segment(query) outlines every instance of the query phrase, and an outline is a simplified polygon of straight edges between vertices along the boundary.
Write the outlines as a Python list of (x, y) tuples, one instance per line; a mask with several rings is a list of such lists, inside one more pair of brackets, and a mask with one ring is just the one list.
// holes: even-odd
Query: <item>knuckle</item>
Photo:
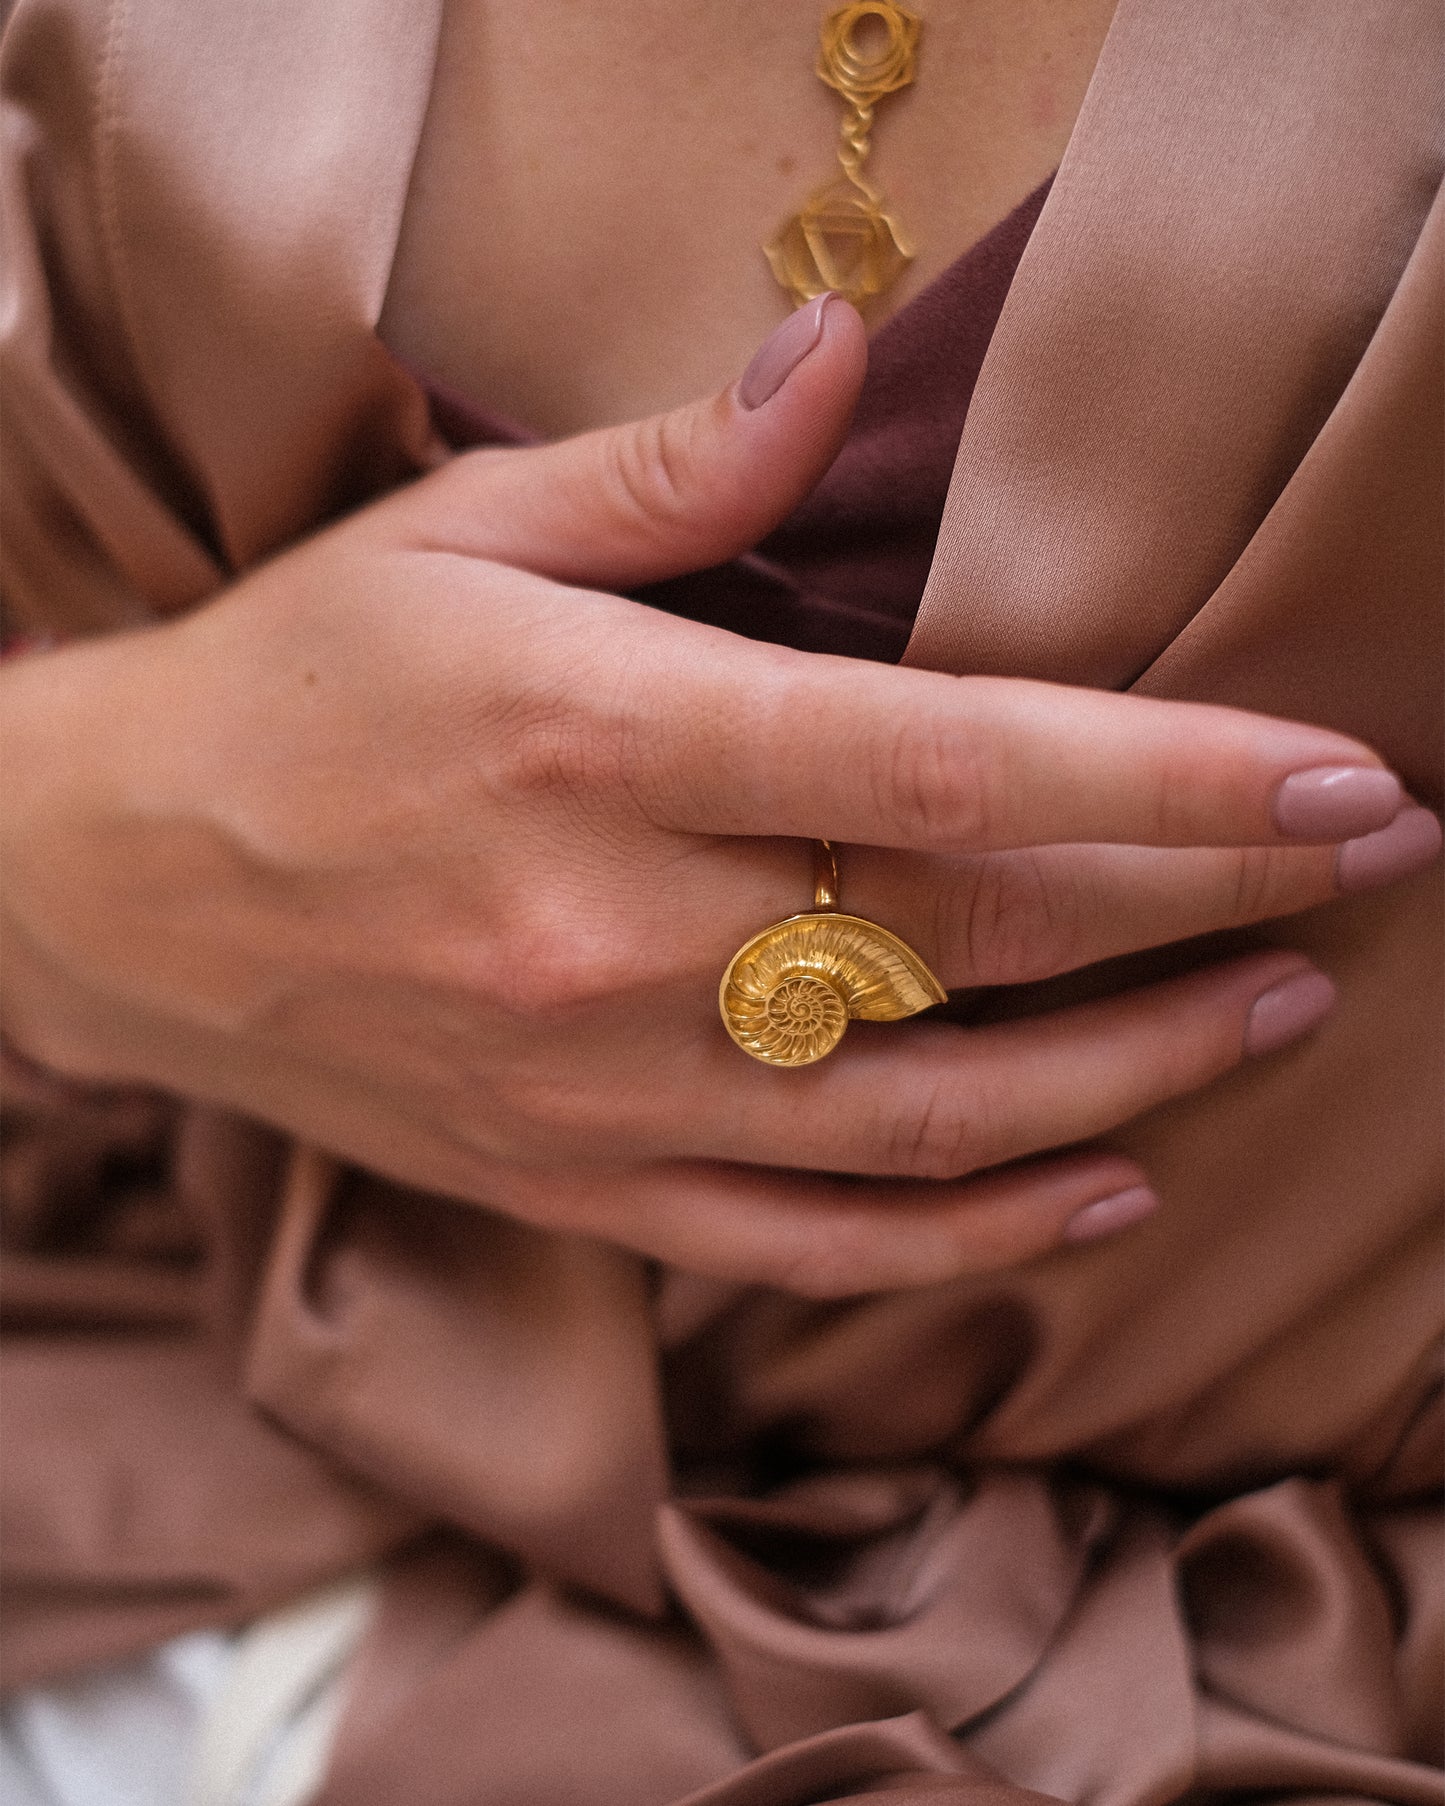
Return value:
[(935, 720), (898, 723), (877, 767), (879, 792), (874, 800), (880, 815), (895, 822), (910, 845), (926, 851), (987, 844), (990, 821), (994, 819), (990, 778), (979, 752), (956, 728)]
[(595, 673), (588, 695), (563, 694), (560, 681), (557, 692), (516, 698), (506, 716), (489, 721), (486, 786), (506, 806), (525, 810), (560, 811), (572, 829), (590, 838), (606, 837), (618, 806), (631, 807), (639, 772), (649, 767), (644, 739), (630, 710), (625, 672)]
[(969, 1113), (961, 1108), (956, 1085), (940, 1080), (927, 1089), (914, 1106), (892, 1125), (885, 1143), (888, 1171), (902, 1176), (942, 1180), (955, 1179), (970, 1171), (975, 1163), (976, 1131)]
[(947, 900), (950, 919), (941, 924), (945, 937), (940, 943), (962, 949), (972, 982), (1005, 985), (1029, 982), (1070, 968), (1080, 962), (1083, 907), (1076, 888), (1064, 874), (1047, 872), (1036, 852), (1025, 849), (979, 862)]
[(1232, 920), (1239, 923), (1257, 920), (1274, 912), (1283, 896), (1285, 863), (1281, 856), (1285, 849), (1260, 847), (1237, 849), (1229, 875), (1228, 904)]
[(493, 1006), (506, 1016), (534, 1027), (566, 1026), (587, 1012), (616, 1003), (633, 989), (634, 975), (626, 941), (582, 922), (572, 900), (559, 898), (552, 906), (535, 903), (513, 910), (504, 936), (495, 949), (486, 987)]
[(524, 708), (519, 706), (500, 737), (493, 782), (504, 794), (521, 798), (567, 798), (597, 790), (605, 781), (607, 762), (605, 737), (590, 730), (590, 724), (565, 705), (562, 699), (530, 698)]
[(694, 499), (691, 417), (687, 412), (653, 417), (608, 435), (605, 444), (603, 476), (607, 491), (622, 518), (652, 536), (659, 530), (673, 530), (687, 518)]
[(1149, 810), (1155, 843), (1162, 845), (1186, 845), (1197, 838), (1200, 812), (1200, 791), (1198, 766), (1190, 746), (1164, 754), (1152, 790), (1152, 806)]

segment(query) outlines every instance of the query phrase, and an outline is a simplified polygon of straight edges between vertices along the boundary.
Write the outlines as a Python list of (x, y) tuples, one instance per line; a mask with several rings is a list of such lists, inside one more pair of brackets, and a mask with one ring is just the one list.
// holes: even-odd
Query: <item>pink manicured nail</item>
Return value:
[(1262, 993), (1251, 1008), (1244, 1032), (1243, 1049), (1246, 1055), (1257, 1056), (1269, 1053), (1297, 1039), (1321, 1021), (1333, 1007), (1336, 996), (1335, 986), (1324, 973), (1311, 969), (1293, 974)]
[(742, 407), (750, 411), (759, 408), (778, 392), (791, 374), (821, 341), (826, 308), (836, 297), (830, 292), (825, 292), (794, 313), (770, 335), (755, 355), (737, 385), (737, 398)]
[(1319, 841), (1340, 840), (1368, 834), (1391, 823), (1405, 799), (1398, 777), (1385, 769), (1361, 767), (1322, 767), (1297, 772), (1285, 779), (1276, 792), (1273, 811), (1277, 828), (1291, 837)]
[(1336, 859), (1336, 883), (1341, 892), (1361, 892), (1380, 887), (1427, 867), (1436, 859), (1442, 844), (1441, 822), (1430, 810), (1408, 803), (1388, 826), (1368, 835), (1345, 842), (1339, 849)]
[(1114, 1234), (1150, 1215), (1158, 1208), (1159, 1198), (1149, 1187), (1140, 1185), (1096, 1201), (1082, 1208), (1066, 1223), (1062, 1232), (1062, 1240), (1071, 1243), (1088, 1242)]

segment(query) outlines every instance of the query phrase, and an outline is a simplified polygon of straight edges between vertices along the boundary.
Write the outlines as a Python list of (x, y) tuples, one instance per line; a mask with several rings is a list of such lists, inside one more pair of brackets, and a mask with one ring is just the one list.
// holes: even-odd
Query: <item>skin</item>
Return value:
[[(550, 436), (616, 423), (678, 406), (727, 384), (789, 308), (759, 248), (817, 185), (832, 177), (841, 103), (815, 76), (820, 0), (611, 0), (604, 6), (542, 0), (520, 7), (493, 0), (448, 5), (435, 83), (388, 293), (382, 336), (417, 366)], [(869, 310), (873, 330), (1057, 169), (1112, 15), (1114, 0), (914, 0), (924, 20), (917, 82), (879, 104), (868, 171), (917, 242), (920, 254), (896, 288)]]
[(1273, 823), (1276, 791), (1291, 772), (1379, 761), (1342, 735), (1232, 711), (999, 679), (961, 679), (767, 647), (623, 601), (614, 591), (716, 562), (755, 542), (815, 484), (843, 436), (867, 355), (858, 316), (834, 303), (816, 345), (770, 402), (749, 412), (731, 389), (666, 416), (532, 450), (469, 453), (272, 560), (188, 618), (13, 663), (2, 675), (8, 783), (0, 852), (7, 954), (4, 1025), (21, 1050), (77, 1079), (151, 1084), (238, 1108), (382, 1173), (556, 1227), (609, 1238), (700, 1272), (829, 1296), (995, 1268), (1054, 1247), (1077, 1210), (1147, 1179), (1132, 1161), (1077, 1146), (1240, 1062), (1252, 1003), (1308, 963), (1287, 951), (1250, 956), (1148, 989), (994, 1028), (857, 1025), (828, 1062), (790, 1074), (759, 1067), (732, 1048), (715, 1014), (717, 977), (739, 942), (810, 895), (808, 835), (842, 842), (847, 903), (910, 938), (950, 986), (1020, 981), (1135, 948), (1307, 907), (1334, 894), (1334, 849), (1291, 845)]

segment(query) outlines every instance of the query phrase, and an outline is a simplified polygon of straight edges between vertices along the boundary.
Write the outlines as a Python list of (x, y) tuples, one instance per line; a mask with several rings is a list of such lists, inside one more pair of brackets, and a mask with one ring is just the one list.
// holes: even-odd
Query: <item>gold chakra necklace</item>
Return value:
[(818, 189), (764, 248), (774, 275), (797, 307), (831, 289), (859, 307), (891, 287), (915, 253), (902, 228), (889, 213), (883, 197), (861, 173), (869, 153), (874, 110), (880, 99), (911, 84), (915, 78), (920, 19), (894, 0), (855, 0), (826, 16), (821, 29), (816, 75), (839, 94), (845, 105), (838, 154), (843, 174)]

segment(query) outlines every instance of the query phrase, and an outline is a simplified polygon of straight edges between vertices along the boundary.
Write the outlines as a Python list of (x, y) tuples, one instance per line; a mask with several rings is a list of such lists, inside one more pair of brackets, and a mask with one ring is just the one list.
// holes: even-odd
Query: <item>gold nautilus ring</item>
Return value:
[(925, 962), (900, 938), (879, 925), (839, 911), (837, 859), (829, 842), (816, 842), (814, 910), (778, 922), (752, 937), (731, 960), (722, 978), (719, 995), (721, 1015), (731, 1039), (749, 1055), (768, 1064), (787, 1067), (807, 1065), (826, 1057), (839, 1043), (850, 1019), (896, 1022), (946, 1000), (946, 993)]

